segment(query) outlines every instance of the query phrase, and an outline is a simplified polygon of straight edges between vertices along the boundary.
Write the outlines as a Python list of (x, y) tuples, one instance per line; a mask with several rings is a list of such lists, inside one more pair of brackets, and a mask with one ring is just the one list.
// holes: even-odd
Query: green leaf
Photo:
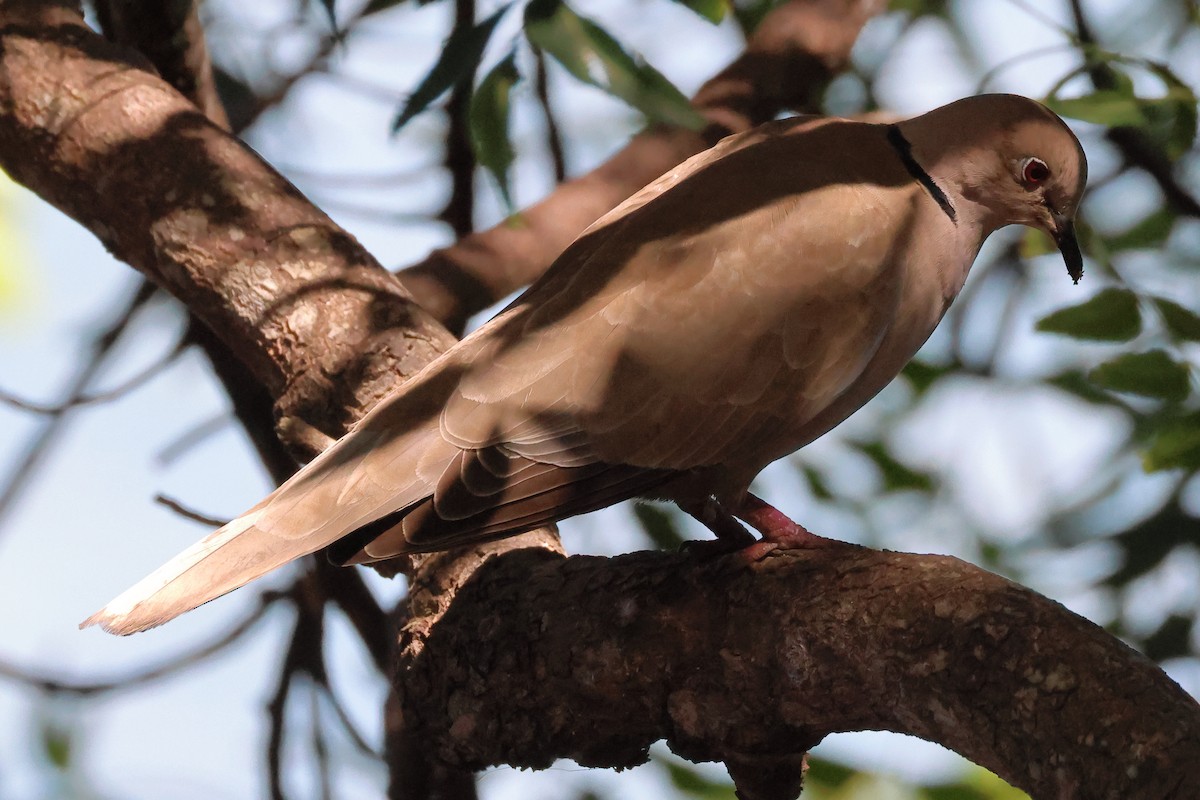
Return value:
[(1140, 332), (1142, 323), (1136, 296), (1128, 290), (1111, 288), (1100, 292), (1084, 303), (1054, 312), (1040, 319), (1035, 327), (1040, 331), (1065, 335), (1080, 339), (1104, 341), (1127, 341), (1135, 337)]
[(410, 96), (405, 105), (392, 124), (392, 133), (397, 132), (414, 117), (423, 111), (446, 91), (474, 75), (490, 37), (501, 18), (512, 4), (508, 2), (486, 19), (470, 27), (459, 28), (451, 33), (438, 60)]
[(849, 782), (857, 773), (852, 768), (826, 759), (809, 757), (808, 762), (808, 770), (805, 777), (806, 788), (837, 789)]
[(656, 70), (630, 56), (612, 36), (590, 20), (577, 14), (560, 0), (534, 0), (526, 8), (525, 31), (530, 43), (552, 56), (578, 80), (605, 90), (641, 112), (650, 120), (695, 130), (703, 128), (706, 122), (678, 89)]
[[(1173, 160), (1189, 150), (1197, 132), (1196, 94), (1164, 64), (1106, 56), (1104, 62), (1117, 84), (1114, 88), (1101, 89), (1076, 98), (1057, 98), (1057, 87), (1045, 101), (1050, 108), (1061, 115), (1110, 127), (1134, 127), (1142, 130)], [(1165, 89), (1162, 96), (1149, 98), (1136, 96), (1132, 82), (1126, 74), (1111, 65), (1114, 60), (1147, 68), (1163, 82)]]
[(733, 15), (743, 33), (747, 37), (756, 30), (764, 17), (778, 5), (778, 0), (736, 0), (733, 4)]
[(1051, 237), (1042, 229), (1028, 228), (1024, 231), (1018, 246), (1018, 255), (1023, 260), (1058, 252), (1058, 249)]
[(633, 507), (636, 516), (645, 532), (658, 548), (662, 550), (673, 550), (678, 548), (685, 540), (679, 529), (671, 512), (666, 510), (662, 507), (645, 503), (636, 503)]
[(834, 495), (830, 490), (824, 478), (819, 471), (812, 467), (806, 465), (801, 467), (801, 471), (814, 497), (818, 499), (827, 501), (833, 499)]
[(1088, 379), (1097, 385), (1112, 391), (1130, 393), (1175, 402), (1183, 401), (1188, 395), (1190, 388), (1189, 371), (1187, 367), (1175, 361), (1164, 350), (1154, 350), (1144, 353), (1125, 354), (1098, 366), (1089, 373)]
[(1141, 126), (1147, 122), (1138, 98), (1121, 90), (1097, 90), (1089, 94), (1074, 98), (1046, 98), (1046, 105), (1061, 116), (1068, 117), (1109, 127), (1122, 126)]
[(1200, 411), (1186, 416), (1169, 419), (1158, 426), (1151, 436), (1149, 443), (1143, 454), (1143, 467), (1148, 472), (1179, 468), (1192, 470), (1200, 469)]
[(923, 394), (940, 378), (955, 371), (958, 365), (954, 364), (944, 365), (933, 365), (919, 359), (913, 359), (902, 370), (901, 374), (909, 383), (917, 395)]
[(905, 12), (916, 18), (929, 15), (943, 17), (948, 17), (948, 0), (893, 0), (888, 6), (889, 12)]
[(688, 8), (701, 17), (714, 24), (720, 23), (725, 17), (729, 11), (729, 0), (675, 0), (673, 1)]
[(853, 446), (873, 461), (882, 475), (885, 492), (912, 490), (927, 492), (934, 490), (934, 482), (930, 475), (912, 469), (896, 460), (881, 442), (869, 442), (865, 443), (853, 443)]
[(1192, 341), (1200, 341), (1200, 316), (1183, 306), (1165, 298), (1154, 297), (1153, 300), (1170, 334), (1177, 340)]
[(1166, 150), (1168, 157), (1173, 160), (1188, 152), (1196, 139), (1198, 123), (1196, 95), (1189, 85), (1183, 82), (1167, 65), (1156, 62), (1147, 62), (1146, 66), (1167, 86), (1166, 96), (1146, 110), (1151, 134)]
[(1108, 248), (1113, 251), (1140, 249), (1155, 249), (1160, 247), (1170, 233), (1177, 218), (1169, 208), (1162, 208), (1149, 215), (1122, 233), (1104, 238)]
[(514, 54), (510, 53), (507, 57), (494, 67), (483, 80), (472, 95), (469, 110), (469, 136), (477, 161), (492, 174), (498, 185), (510, 216), (516, 213), (508, 178), (510, 168), (515, 158), (515, 153), (509, 137), (510, 97), (512, 88), (520, 78), (516, 67)]
[[(359, 16), (360, 21), (364, 17), (384, 11), (409, 1), (407, 0), (370, 0)], [(416, 0), (417, 6), (427, 6), (438, 0)]]
[(1047, 379), (1045, 383), (1067, 392), (1087, 402), (1099, 405), (1114, 406), (1119, 408), (1128, 409), (1127, 405), (1113, 395), (1098, 388), (1096, 384), (1090, 382), (1084, 374), (1077, 370), (1070, 370)]
[(72, 752), (72, 738), (70, 730), (58, 724), (46, 722), (42, 724), (41, 735), (43, 752), (50, 764), (60, 770), (65, 770), (70, 764)]
[(735, 800), (734, 787), (729, 783), (710, 780), (691, 767), (671, 760), (661, 759), (660, 762), (667, 770), (669, 778), (676, 789), (685, 796), (699, 800)]

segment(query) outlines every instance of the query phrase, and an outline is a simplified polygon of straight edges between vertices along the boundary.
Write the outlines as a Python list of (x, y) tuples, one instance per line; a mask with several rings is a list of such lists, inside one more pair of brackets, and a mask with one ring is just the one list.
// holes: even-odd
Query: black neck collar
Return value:
[(912, 177), (916, 179), (928, 192), (946, 214), (952, 222), (956, 222), (956, 211), (949, 199), (933, 179), (922, 167), (912, 155), (911, 144), (904, 136), (897, 125), (893, 124), (888, 126), (887, 139)]

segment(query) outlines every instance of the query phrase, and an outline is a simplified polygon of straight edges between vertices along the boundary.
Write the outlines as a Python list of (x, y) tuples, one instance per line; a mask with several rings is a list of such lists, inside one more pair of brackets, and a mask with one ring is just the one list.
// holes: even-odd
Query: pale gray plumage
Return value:
[(1071, 223), (1087, 177), (1083, 150), (1062, 121), (1034, 101), (1005, 94), (966, 99), (894, 126), (811, 118), (778, 121), (727, 139), (655, 181), (589, 228), (519, 300), (379, 404), (356, 428), (255, 507), (169, 562), (86, 621), (122, 635), (158, 625), (300, 556), (328, 547), (340, 561), (358, 563), (506, 535), (639, 495), (672, 499), (691, 511), (705, 504), (736, 515), (752, 479), (765, 465), (815, 439), (850, 415), (893, 378), (927, 338), (960, 288), (985, 237), (1013, 222), (1044, 228), (1056, 238), (1076, 279), (1080, 264)]

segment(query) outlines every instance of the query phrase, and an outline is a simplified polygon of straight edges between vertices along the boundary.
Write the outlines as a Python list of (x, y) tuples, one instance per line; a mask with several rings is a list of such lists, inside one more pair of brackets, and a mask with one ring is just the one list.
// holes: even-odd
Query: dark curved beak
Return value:
[(1083, 261), (1074, 226), (1074, 221), (1057, 214), (1053, 214), (1055, 228), (1052, 235), (1064, 259), (1068, 273), (1076, 285), (1083, 275)]

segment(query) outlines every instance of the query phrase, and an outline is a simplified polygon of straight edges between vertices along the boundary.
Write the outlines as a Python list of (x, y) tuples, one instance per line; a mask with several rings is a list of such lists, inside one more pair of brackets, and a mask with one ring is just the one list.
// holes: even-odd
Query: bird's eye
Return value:
[(1024, 160), (1021, 167), (1022, 181), (1026, 188), (1034, 188), (1044, 183), (1050, 176), (1050, 170), (1045, 162), (1035, 157), (1029, 157)]

